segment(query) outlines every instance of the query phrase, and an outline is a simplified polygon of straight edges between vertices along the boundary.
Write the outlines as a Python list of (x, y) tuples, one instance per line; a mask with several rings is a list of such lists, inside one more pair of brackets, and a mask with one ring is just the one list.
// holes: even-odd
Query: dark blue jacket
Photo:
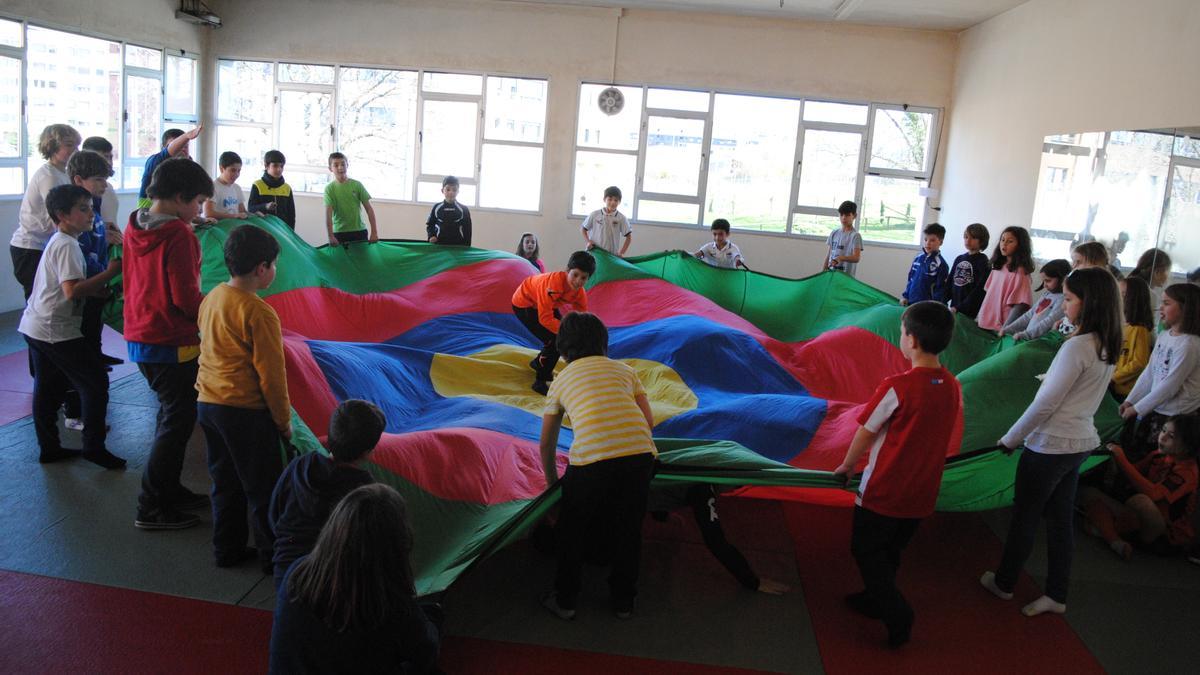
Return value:
[(903, 296), (910, 305), (927, 299), (945, 303), (947, 298), (947, 282), (949, 275), (949, 267), (939, 251), (931, 255), (923, 252), (914, 259), (909, 272), (907, 286)]

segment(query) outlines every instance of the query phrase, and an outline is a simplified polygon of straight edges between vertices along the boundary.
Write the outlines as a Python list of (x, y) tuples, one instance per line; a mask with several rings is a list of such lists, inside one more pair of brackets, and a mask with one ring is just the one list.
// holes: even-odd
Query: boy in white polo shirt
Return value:
[(730, 229), (730, 223), (725, 219), (715, 219), (711, 226), (713, 241), (706, 243), (697, 251), (693, 255), (708, 264), (719, 268), (734, 269), (738, 267), (749, 269), (745, 264), (739, 248), (729, 239)]
[(580, 230), (586, 243), (586, 251), (598, 247), (616, 255), (624, 256), (632, 242), (632, 229), (625, 216), (617, 210), (622, 198), (621, 190), (615, 186), (610, 186), (604, 190), (604, 208), (592, 212), (584, 221)]

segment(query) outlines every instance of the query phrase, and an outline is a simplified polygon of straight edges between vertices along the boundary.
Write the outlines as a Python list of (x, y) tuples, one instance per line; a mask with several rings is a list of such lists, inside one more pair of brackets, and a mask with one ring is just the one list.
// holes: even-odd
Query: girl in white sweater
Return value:
[(1071, 272), (1070, 263), (1064, 259), (1055, 259), (1046, 263), (1040, 271), (1042, 278), (1042, 287), (1037, 290), (1045, 290), (1031, 308), (1007, 324), (1000, 330), (1001, 335), (1012, 335), (1017, 341), (1037, 339), (1051, 330), (1064, 316), (1062, 307), (1063, 291), (1066, 276)]
[(1002, 599), (1011, 599), (1017, 578), (1032, 549), (1039, 521), (1044, 514), (1047, 522), (1048, 576), (1044, 595), (1022, 609), (1026, 617), (1048, 612), (1065, 613), (1073, 544), (1073, 509), (1080, 465), (1101, 442), (1092, 420), (1107, 391), (1121, 347), (1122, 339), (1119, 292), (1115, 278), (1105, 268), (1078, 269), (1067, 277), (1063, 303), (1065, 315), (1078, 329), (1059, 349), (1031, 405), (998, 444), (1006, 448), (1015, 448), (1023, 442), (1026, 450), (1020, 457), (1016, 473), (1013, 518), (998, 570), (983, 573), (980, 584)]

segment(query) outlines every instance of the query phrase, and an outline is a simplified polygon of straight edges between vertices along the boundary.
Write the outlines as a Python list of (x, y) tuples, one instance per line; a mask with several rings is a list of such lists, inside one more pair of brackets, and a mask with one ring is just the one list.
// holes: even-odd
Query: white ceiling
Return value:
[(781, 8), (779, 0), (518, 0), (526, 2), (636, 9), (649, 9), (691, 12), (706, 12), (819, 21), (830, 21), (952, 31), (959, 31), (973, 26), (1022, 4), (1028, 0), (784, 0)]

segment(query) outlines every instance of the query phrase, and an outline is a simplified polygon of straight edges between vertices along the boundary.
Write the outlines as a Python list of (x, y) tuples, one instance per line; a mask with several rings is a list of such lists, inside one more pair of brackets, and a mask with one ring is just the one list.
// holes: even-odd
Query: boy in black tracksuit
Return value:
[(269, 512), (269, 520), (274, 540), (273, 562), (275, 583), (277, 591), (287, 570), (295, 560), (311, 552), (321, 530), (333, 509), (346, 494), (361, 486), (373, 482), (371, 475), (358, 466), (374, 448), (382, 434), (386, 421), (381, 410), (367, 401), (351, 399), (338, 406), (331, 419), (327, 444), (332, 457), (311, 453), (295, 458), (283, 471), (273, 491)]

